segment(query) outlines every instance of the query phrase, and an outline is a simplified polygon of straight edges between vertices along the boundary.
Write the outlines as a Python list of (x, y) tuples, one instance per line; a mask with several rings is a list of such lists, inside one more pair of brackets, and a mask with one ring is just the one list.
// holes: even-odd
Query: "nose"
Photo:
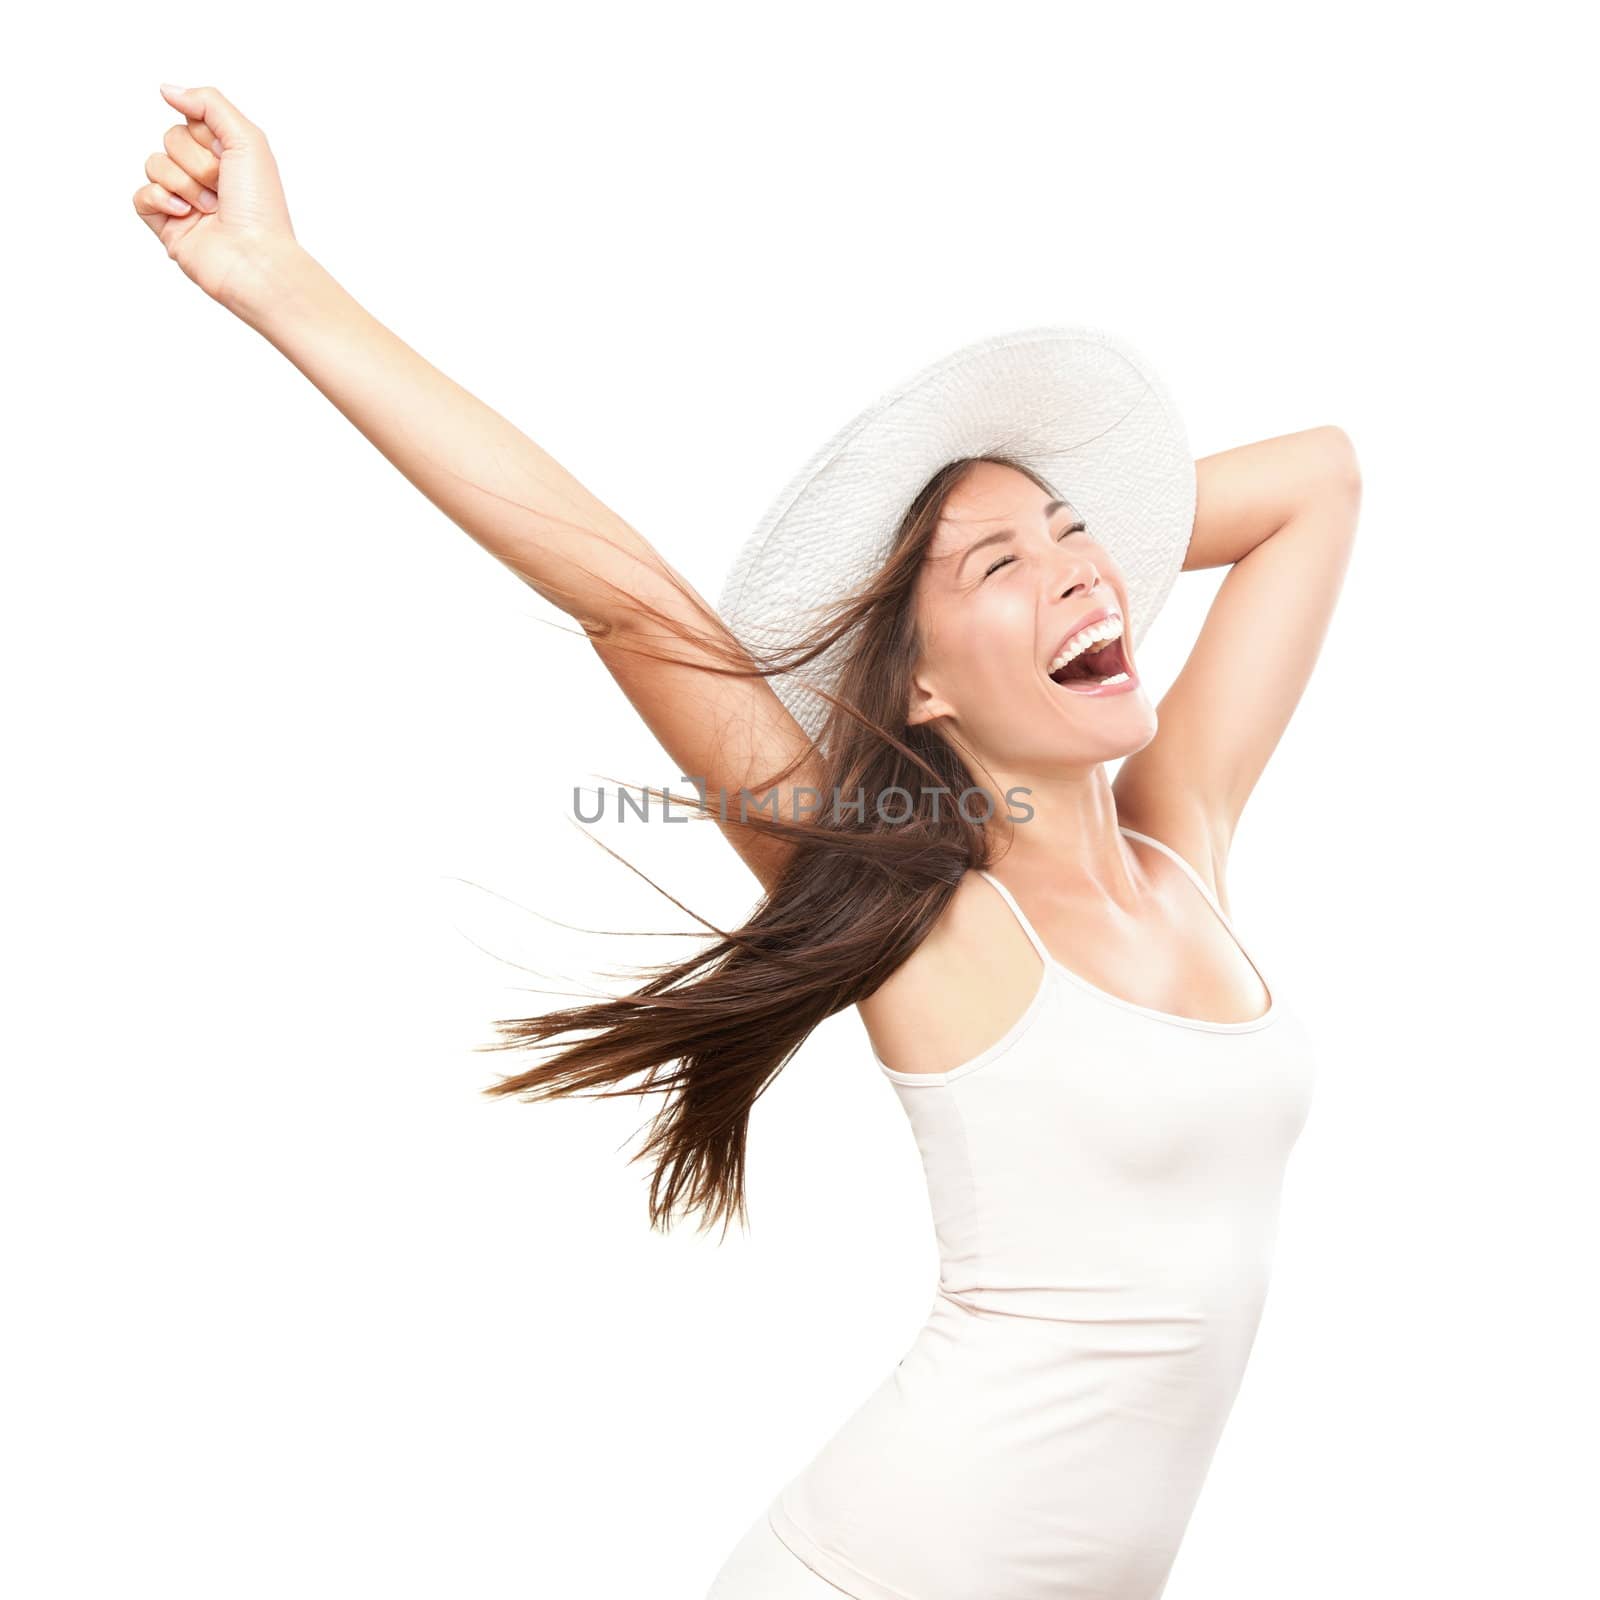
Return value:
[(1055, 580), (1055, 596), (1060, 599), (1094, 594), (1101, 585), (1101, 577), (1097, 567), (1089, 553), (1081, 547), (1075, 550), (1065, 546), (1058, 546), (1062, 556), (1064, 570), (1058, 568)]

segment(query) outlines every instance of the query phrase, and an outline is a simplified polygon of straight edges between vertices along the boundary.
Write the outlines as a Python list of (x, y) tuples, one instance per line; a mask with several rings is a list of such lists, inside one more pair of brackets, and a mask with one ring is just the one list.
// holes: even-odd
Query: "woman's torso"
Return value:
[[(1314, 1067), (1310, 1042), (1295, 1012), (1263, 978), (1261, 1014), (1223, 1022), (1172, 1013), (1105, 992), (1059, 963), (998, 878), (985, 882), (1035, 953), (1034, 993), (1004, 1033), (947, 1071), (907, 1072), (879, 1062), (907, 1112), (924, 1166), (941, 1265), (932, 1311), (904, 1358), (770, 1505), (771, 1524), (791, 1550), (845, 1592), (869, 1600), (1150, 1600), (1160, 1594), (1244, 1369), (1266, 1294), (1284, 1165), (1308, 1111)], [(1199, 876), (1182, 869), (1249, 969), (1255, 970)], [(1123, 829), (1158, 852), (1158, 840)]]

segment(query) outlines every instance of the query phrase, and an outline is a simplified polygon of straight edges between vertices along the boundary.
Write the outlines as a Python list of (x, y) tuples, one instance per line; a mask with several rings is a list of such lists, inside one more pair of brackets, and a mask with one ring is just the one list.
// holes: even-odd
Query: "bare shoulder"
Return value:
[(878, 1058), (895, 1071), (942, 1073), (971, 1060), (1005, 1035), (1036, 997), (1043, 979), (1040, 960), (999, 894), (975, 870), (965, 873), (931, 932), (905, 962), (858, 1008)]

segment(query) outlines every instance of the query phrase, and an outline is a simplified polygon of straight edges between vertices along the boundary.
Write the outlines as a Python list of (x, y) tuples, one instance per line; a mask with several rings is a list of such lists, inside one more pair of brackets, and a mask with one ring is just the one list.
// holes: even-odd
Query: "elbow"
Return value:
[(1343, 428), (1329, 424), (1318, 429), (1324, 448), (1324, 480), (1327, 492), (1349, 505), (1352, 511), (1359, 510), (1362, 488), (1360, 463), (1352, 440)]

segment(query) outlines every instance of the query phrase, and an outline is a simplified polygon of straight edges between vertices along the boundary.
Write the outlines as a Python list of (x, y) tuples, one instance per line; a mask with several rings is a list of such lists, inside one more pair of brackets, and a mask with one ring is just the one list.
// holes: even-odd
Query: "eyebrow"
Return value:
[[(1014, 537), (1016, 530), (1007, 528), (976, 541), (964, 551), (957, 566), (955, 575), (958, 579), (968, 558), (987, 546), (1006, 541)], [(1068, 507), (1069, 503), (1063, 500), (1053, 500), (1044, 507), (1044, 516), (1047, 522), (1060, 510)]]

